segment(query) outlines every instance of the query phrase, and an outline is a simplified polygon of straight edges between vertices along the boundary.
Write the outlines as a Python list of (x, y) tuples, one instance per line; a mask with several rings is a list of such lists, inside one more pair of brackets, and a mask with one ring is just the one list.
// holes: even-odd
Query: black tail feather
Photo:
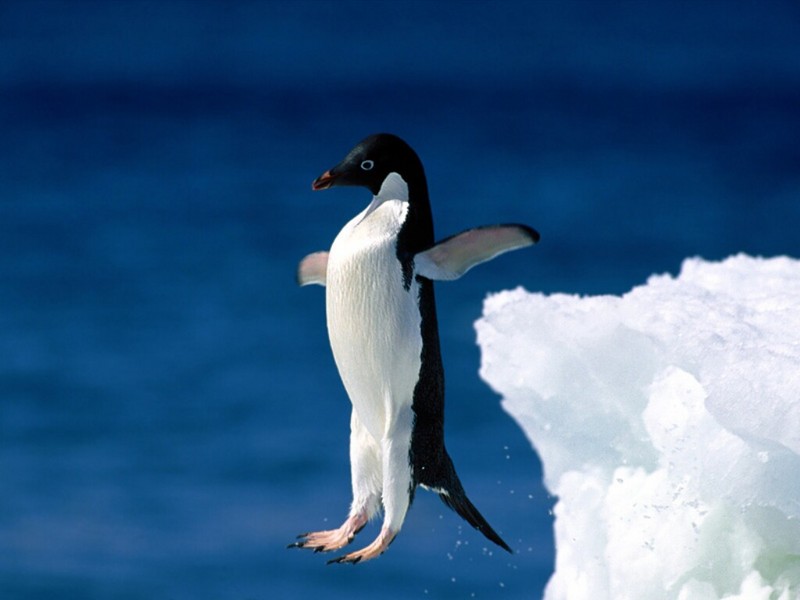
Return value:
[(439, 493), (440, 497), (445, 504), (456, 512), (471, 525), (480, 532), (488, 539), (508, 552), (513, 553), (511, 549), (502, 538), (498, 535), (468, 498), (462, 488), (460, 494), (452, 495), (448, 492)]
[(512, 549), (505, 542), (494, 530), (468, 498), (462, 485), (448, 456), (446, 459), (449, 463), (448, 476), (445, 481), (440, 483), (434, 488), (438, 493), (442, 501), (488, 539), (508, 552), (513, 553)]

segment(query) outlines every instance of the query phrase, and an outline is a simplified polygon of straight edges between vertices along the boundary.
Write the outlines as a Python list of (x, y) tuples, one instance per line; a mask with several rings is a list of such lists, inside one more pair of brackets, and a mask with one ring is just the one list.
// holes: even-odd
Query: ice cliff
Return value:
[(518, 289), (489, 296), (476, 326), (482, 354), (481, 375), (502, 397), (503, 407), (518, 421), (543, 461), (546, 487), (557, 499), (555, 510), (556, 565), (544, 597), (550, 600), (653, 599), (709, 600), (713, 599), (792, 600), (800, 597), (800, 261), (785, 257), (763, 259), (739, 255), (720, 262), (686, 259), (678, 276), (658, 275), (623, 296), (542, 295)]

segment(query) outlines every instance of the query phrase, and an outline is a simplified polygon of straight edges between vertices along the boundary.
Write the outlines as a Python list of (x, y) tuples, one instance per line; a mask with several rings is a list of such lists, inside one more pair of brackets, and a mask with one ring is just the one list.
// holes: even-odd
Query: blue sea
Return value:
[[(0, 11), (0, 599), (540, 598), (554, 562), (551, 507), (536, 453), (480, 376), (474, 326), (487, 293), (510, 288), (581, 294), (623, 293), (655, 273), (676, 273), (686, 256), (720, 259), (735, 253), (800, 256), (800, 10), (798, 2), (572, 2), (178, 2), (4, 1)], [(325, 565), (326, 556), (285, 548), (301, 532), (338, 526), (349, 508), (349, 406), (326, 341), (323, 289), (295, 286), (295, 264), (306, 253), (327, 248), (341, 226), (370, 201), (367, 190), (350, 188), (313, 193), (309, 184), (368, 133), (394, 131), (416, 148), (426, 167), (438, 236), (481, 224), (524, 221), (541, 231), (540, 246), (504, 256), (456, 281), (436, 285), (448, 390), (446, 433), (450, 452), (473, 502), (515, 550), (512, 556), (494, 547), (429, 493), (419, 491), (400, 535), (383, 558), (359, 566)], [(357, 538), (362, 546), (378, 533), (374, 523)]]

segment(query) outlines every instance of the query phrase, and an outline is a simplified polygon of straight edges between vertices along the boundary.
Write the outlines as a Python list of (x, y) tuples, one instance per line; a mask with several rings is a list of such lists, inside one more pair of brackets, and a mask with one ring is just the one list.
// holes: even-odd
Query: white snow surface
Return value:
[(545, 295), (518, 289), (488, 296), (476, 327), (482, 354), (481, 375), (503, 398), (503, 406), (519, 423), (542, 459), (547, 489), (556, 496), (555, 517), (556, 565), (545, 592), (545, 599), (795, 600), (800, 597), (800, 260), (784, 257), (766, 259), (738, 255), (717, 263), (687, 258), (678, 277), (657, 275), (622, 296)]

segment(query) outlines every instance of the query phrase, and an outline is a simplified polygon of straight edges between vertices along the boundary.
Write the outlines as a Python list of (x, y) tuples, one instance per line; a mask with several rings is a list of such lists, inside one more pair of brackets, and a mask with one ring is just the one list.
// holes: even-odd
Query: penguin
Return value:
[(305, 257), (299, 264), (297, 276), (299, 285), (318, 284), (326, 287), (326, 314), (329, 339), (337, 368), (352, 405), (350, 444), (352, 503), (346, 520), (336, 529), (301, 534), (289, 547), (306, 548), (319, 552), (338, 551), (350, 543), (367, 523), (383, 508), (383, 524), (376, 539), (360, 550), (331, 559), (329, 563), (356, 563), (380, 557), (399, 533), (418, 486), (436, 492), (443, 502), (491, 541), (508, 552), (513, 552), (468, 498), (444, 444), (444, 381), (434, 293), (434, 280), (456, 280), (472, 267), (503, 253), (539, 242), (539, 233), (521, 223), (473, 228), (435, 243), (425, 170), (415, 151), (399, 137), (384, 133), (369, 136), (360, 142), (338, 164), (313, 180), (312, 190), (323, 190), (339, 186), (365, 186), (373, 195), (370, 204), (343, 227), (327, 252), (316, 252)]

